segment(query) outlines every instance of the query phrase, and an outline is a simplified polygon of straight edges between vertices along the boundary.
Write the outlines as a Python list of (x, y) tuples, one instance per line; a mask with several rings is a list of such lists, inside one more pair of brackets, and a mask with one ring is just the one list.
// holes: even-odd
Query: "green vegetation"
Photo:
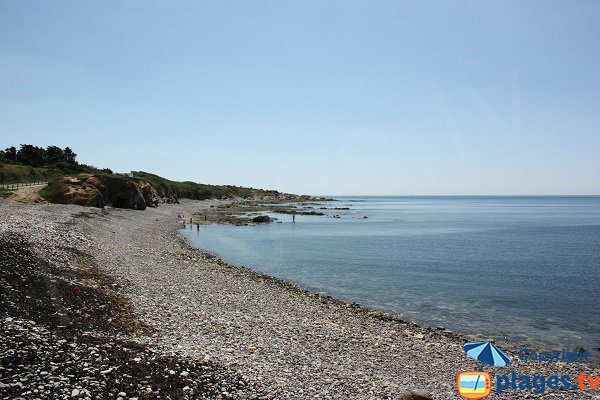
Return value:
[(65, 181), (65, 177), (77, 176), (80, 182), (86, 182), (88, 176), (96, 176), (102, 187), (111, 188), (111, 190), (125, 189), (136, 181), (146, 181), (156, 190), (161, 198), (168, 202), (176, 201), (180, 198), (186, 198), (198, 200), (232, 198), (248, 198), (280, 195), (278, 191), (273, 191), (227, 185), (208, 185), (188, 181), (182, 182), (172, 181), (154, 174), (142, 171), (134, 172), (132, 177), (112, 173), (110, 169), (100, 169), (87, 165), (78, 163), (76, 159), (77, 154), (68, 147), (62, 149), (56, 146), (40, 147), (26, 144), (22, 144), (19, 149), (13, 146), (0, 151), (0, 183), (23, 183), (45, 181), (50, 181), (49, 185), (40, 191), (40, 195), (51, 202), (69, 201), (64, 198), (69, 189), (70, 183)]
[(18, 151), (15, 146), (0, 150), (0, 183), (21, 183), (41, 181), (53, 179), (69, 175), (74, 175), (84, 173), (113, 173), (109, 169), (99, 170), (95, 167), (83, 164), (79, 164), (76, 160), (77, 155), (68, 147), (62, 149), (56, 146), (49, 146), (45, 149), (41, 147), (23, 144)]
[(60, 179), (56, 179), (49, 182), (48, 185), (41, 189), (40, 196), (50, 202), (57, 203), (62, 203), (61, 199), (64, 197), (64, 193), (67, 191), (67, 187), (65, 183)]
[(0, 163), (0, 183), (20, 183), (41, 181), (45, 181), (50, 177), (50, 173), (46, 167), (35, 167), (23, 165)]
[(256, 196), (280, 195), (277, 191), (249, 188), (227, 185), (209, 185), (196, 183), (188, 181), (182, 182), (172, 181), (153, 174), (141, 171), (133, 172), (134, 177), (148, 181), (162, 196), (173, 194), (178, 198), (186, 198), (199, 200), (210, 199), (232, 198), (235, 197), (248, 198)]
[(46, 181), (56, 178), (68, 175), (77, 175), (83, 173), (105, 173), (92, 167), (76, 164), (71, 164), (64, 162), (59, 162), (52, 165), (41, 167), (35, 167), (28, 165), (0, 163), (0, 183), (20, 183)]
[(15, 163), (37, 167), (56, 164), (62, 162), (70, 164), (77, 164), (76, 157), (78, 156), (68, 147), (62, 149), (56, 146), (49, 146), (46, 148), (25, 144), (21, 144), (19, 150), (18, 150), (13, 146), (0, 151), (0, 161), (11, 163)]
[[(22, 144), (18, 150), (13, 146), (0, 151), (0, 183), (24, 183), (46, 181), (51, 182), (39, 192), (41, 196), (51, 202), (60, 203), (66, 201), (64, 196), (68, 189), (67, 185), (64, 181), (64, 177), (84, 174), (112, 172), (108, 170), (100, 171), (94, 167), (78, 163), (76, 159), (77, 155), (68, 147), (62, 149), (56, 146), (40, 147), (27, 144)], [(1, 197), (8, 197), (11, 192), (3, 192)]]

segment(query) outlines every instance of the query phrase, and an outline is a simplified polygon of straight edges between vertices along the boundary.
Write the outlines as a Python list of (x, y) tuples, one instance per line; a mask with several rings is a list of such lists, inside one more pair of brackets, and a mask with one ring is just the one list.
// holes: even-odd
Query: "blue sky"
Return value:
[(189, 1), (56, 1), (0, 0), (0, 148), (21, 144), (72, 146), (82, 162), (119, 171), (146, 170), (174, 179), (269, 188), (296, 193), (331, 194), (423, 194), (600, 194), (600, 10), (598, 1)]

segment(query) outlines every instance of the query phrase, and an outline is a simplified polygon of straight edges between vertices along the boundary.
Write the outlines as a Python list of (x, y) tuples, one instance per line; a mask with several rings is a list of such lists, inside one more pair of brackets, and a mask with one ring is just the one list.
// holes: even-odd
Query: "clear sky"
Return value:
[(172, 179), (271, 188), (294, 193), (329, 194), (600, 194), (600, 0), (567, 1), (377, 1), (280, 0), (270, 1), (52, 1), (0, 0), (0, 147), (22, 144), (71, 146), (81, 162), (118, 171), (146, 170)]

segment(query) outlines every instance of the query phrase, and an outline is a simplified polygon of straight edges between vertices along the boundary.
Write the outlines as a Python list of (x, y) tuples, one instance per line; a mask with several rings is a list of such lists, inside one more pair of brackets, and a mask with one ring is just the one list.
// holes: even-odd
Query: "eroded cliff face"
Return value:
[(119, 176), (99, 175), (81, 175), (77, 177), (67, 177), (60, 181), (62, 189), (52, 195), (47, 200), (54, 203), (75, 204), (84, 206), (101, 207), (109, 206), (117, 208), (126, 208), (138, 210), (143, 210), (147, 207), (156, 207), (161, 203), (168, 203), (179, 202), (174, 195), (161, 196), (155, 188), (148, 182), (140, 179)]
[(107, 205), (117, 208), (126, 208), (140, 210), (144, 210), (147, 206), (141, 189), (139, 183), (132, 179), (123, 177), (104, 176), (100, 176), (98, 180), (101, 184), (99, 189), (102, 194)]
[(156, 207), (162, 202), (167, 202), (162, 200), (157, 191), (151, 184), (145, 181), (140, 180), (136, 183), (147, 207)]

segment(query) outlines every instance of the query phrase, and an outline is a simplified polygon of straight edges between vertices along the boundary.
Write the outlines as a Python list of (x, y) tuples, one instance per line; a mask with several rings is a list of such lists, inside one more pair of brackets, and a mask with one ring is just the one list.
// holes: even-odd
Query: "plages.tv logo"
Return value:
[(491, 379), (489, 373), (481, 371), (466, 371), (458, 373), (457, 382), (458, 393), (463, 397), (469, 399), (479, 399), (487, 397), (491, 392)]
[(476, 371), (465, 371), (458, 373), (456, 381), (459, 395), (467, 399), (481, 399), (489, 396), (491, 392), (491, 377), (489, 373), (483, 371), (483, 365), (486, 364), (494, 366), (507, 366), (510, 362), (510, 358), (494, 345), (489, 342), (471, 342), (464, 345), (464, 351), (471, 357), (478, 361), (478, 366)]

